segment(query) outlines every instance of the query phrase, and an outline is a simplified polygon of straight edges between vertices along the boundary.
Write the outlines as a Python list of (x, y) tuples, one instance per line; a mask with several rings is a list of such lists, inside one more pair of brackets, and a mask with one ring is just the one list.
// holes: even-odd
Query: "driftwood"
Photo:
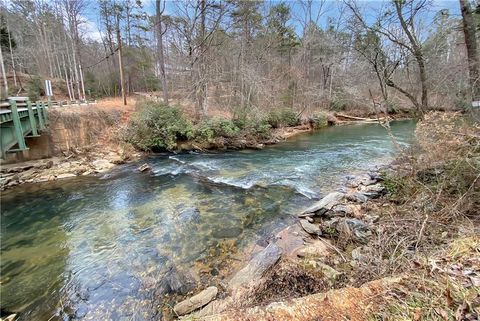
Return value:
[(373, 118), (368, 118), (352, 116), (344, 114), (339, 113), (335, 113), (335, 116), (338, 117), (355, 120), (371, 122), (376, 122), (386, 120), (388, 119), (384, 117), (372, 119)]

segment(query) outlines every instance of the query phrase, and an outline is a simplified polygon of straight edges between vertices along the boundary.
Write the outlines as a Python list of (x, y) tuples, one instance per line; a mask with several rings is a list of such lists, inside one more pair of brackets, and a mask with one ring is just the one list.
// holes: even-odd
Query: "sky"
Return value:
[[(101, 41), (101, 33), (98, 27), (99, 23), (98, 14), (98, 7), (95, 0), (92, 0), (89, 5), (85, 17), (86, 22), (83, 27), (85, 32), (85, 36), (91, 39)], [(448, 9), (451, 16), (460, 16), (459, 4), (457, 0), (432, 0), (432, 5), (430, 10), (427, 14), (429, 19), (433, 18), (437, 12), (443, 9)], [(326, 27), (329, 20), (337, 21), (341, 15), (338, 9), (338, 5), (340, 1), (333, 0), (327, 2), (324, 7), (322, 16), (319, 20), (319, 24), (322, 28)], [(288, 0), (283, 2), (290, 3), (292, 10), (292, 18), (290, 23), (295, 29), (298, 34), (300, 34), (301, 26), (299, 22), (304, 15), (302, 7), (297, 0)], [(360, 7), (366, 7), (373, 15), (384, 5), (386, 1), (382, 0), (373, 1), (369, 0), (356, 0)], [(143, 7), (148, 14), (155, 15), (155, 0), (142, 0)], [(175, 2), (182, 0), (167, 0), (166, 3), (165, 13), (169, 15), (176, 15), (176, 9)], [(317, 12), (320, 6), (320, 1), (314, 1), (313, 10)], [(282, 1), (279, 0), (266, 0), (266, 2), (274, 4)]]

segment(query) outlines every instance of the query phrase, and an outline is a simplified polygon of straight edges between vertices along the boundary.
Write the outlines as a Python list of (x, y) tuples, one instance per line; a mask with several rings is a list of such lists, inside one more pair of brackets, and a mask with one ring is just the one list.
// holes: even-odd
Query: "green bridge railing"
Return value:
[(1, 158), (5, 159), (8, 153), (20, 152), (29, 150), (25, 140), (26, 137), (39, 137), (42, 131), (46, 129), (48, 125), (48, 115), (47, 111), (49, 108), (69, 106), (89, 105), (97, 101), (50, 101), (46, 102), (40, 101), (33, 103), (26, 97), (9, 97), (7, 101), (0, 102), (0, 138)]

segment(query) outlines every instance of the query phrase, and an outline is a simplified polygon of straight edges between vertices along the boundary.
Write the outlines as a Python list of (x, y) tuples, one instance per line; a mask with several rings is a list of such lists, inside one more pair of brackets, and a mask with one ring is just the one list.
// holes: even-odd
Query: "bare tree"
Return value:
[(160, 70), (160, 74), (164, 103), (168, 105), (168, 91), (166, 75), (165, 64), (164, 50), (163, 39), (163, 34), (164, 34), (162, 26), (162, 15), (164, 10), (165, 2), (163, 8), (161, 8), (161, 0), (156, 0), (156, 14), (155, 25), (157, 45), (157, 49), (158, 63)]
[(461, 12), (462, 14), (463, 30), (467, 52), (468, 61), (469, 77), (469, 81), (471, 89), (471, 98), (474, 102), (480, 100), (480, 75), (479, 68), (480, 65), (477, 47), (477, 43), (476, 32), (475, 24), (469, 0), (459, 0)]

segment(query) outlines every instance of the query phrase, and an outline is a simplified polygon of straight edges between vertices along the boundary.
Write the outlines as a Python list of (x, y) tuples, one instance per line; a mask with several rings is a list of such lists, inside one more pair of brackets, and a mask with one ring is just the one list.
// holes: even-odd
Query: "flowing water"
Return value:
[[(322, 195), (339, 187), (345, 176), (388, 161), (396, 151), (384, 129), (377, 124), (331, 127), (314, 133), (304, 134), (265, 149), (206, 154), (161, 155), (147, 159), (153, 170), (150, 174), (137, 172), (138, 163), (122, 166), (101, 177), (81, 177), (60, 181), (19, 187), (3, 193), (1, 201), (1, 311), (21, 311), (22, 320), (153, 320), (157, 315), (161, 299), (155, 295), (155, 289), (164, 272), (172, 266), (191, 268), (200, 262), (219, 263), (221, 253), (245, 248), (247, 244), (268, 238), (282, 227), (293, 221), (293, 214)], [(415, 124), (411, 121), (392, 122), (392, 129), (401, 145), (405, 146), (412, 138)], [(214, 267), (209, 273), (217, 275)]]

